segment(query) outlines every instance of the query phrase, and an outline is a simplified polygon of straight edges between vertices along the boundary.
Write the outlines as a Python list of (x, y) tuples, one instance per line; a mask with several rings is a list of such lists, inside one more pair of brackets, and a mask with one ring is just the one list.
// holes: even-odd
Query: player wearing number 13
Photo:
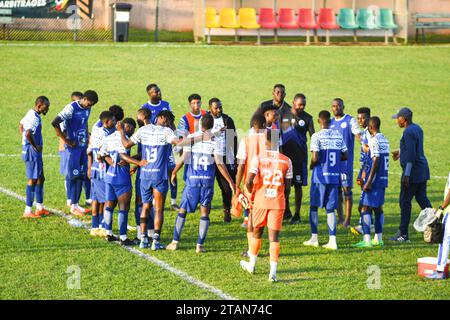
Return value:
[(302, 244), (309, 246), (318, 247), (318, 208), (325, 208), (327, 213), (327, 221), (329, 233), (329, 241), (323, 248), (337, 250), (336, 237), (336, 222), (335, 211), (338, 206), (338, 190), (340, 175), (341, 162), (347, 160), (347, 149), (342, 136), (339, 131), (330, 129), (330, 113), (324, 110), (319, 113), (319, 123), (322, 130), (312, 135), (310, 148), (312, 156), (311, 159), (312, 178), (310, 192), (310, 223), (312, 235), (310, 239)]

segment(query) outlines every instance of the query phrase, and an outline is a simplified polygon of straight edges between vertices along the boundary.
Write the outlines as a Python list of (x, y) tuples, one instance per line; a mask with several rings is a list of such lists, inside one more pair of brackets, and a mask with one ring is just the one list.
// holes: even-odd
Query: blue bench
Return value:
[[(450, 19), (450, 13), (420, 13), (420, 14), (414, 14), (415, 22), (414, 26), (416, 30), (415, 42), (418, 42), (419, 29), (423, 30), (422, 31), (422, 42), (425, 43), (425, 29), (450, 29), (450, 21), (429, 21), (432, 20), (437, 20)], [(423, 21), (424, 18), (427, 21)]]

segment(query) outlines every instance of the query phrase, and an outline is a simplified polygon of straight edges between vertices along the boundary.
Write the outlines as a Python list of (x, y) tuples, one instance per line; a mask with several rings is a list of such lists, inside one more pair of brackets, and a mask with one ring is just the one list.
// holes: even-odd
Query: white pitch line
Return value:
[[(116, 242), (119, 246), (128, 251), (170, 272), (178, 276), (189, 283), (207, 291), (208, 291), (225, 300), (238, 300), (234, 297), (225, 293), (221, 290), (192, 277), (188, 274), (155, 257), (151, 256), (133, 248), (124, 246), (120, 246), (119, 242)], [(8, 189), (4, 188), (0, 186), (0, 192), (6, 195), (21, 201), (25, 203), (26, 198)], [(72, 219), (72, 216), (61, 211), (61, 210), (45, 207), (46, 209), (55, 214), (64, 218), (68, 221)], [(82, 227), (89, 230), (89, 224), (84, 223)]]

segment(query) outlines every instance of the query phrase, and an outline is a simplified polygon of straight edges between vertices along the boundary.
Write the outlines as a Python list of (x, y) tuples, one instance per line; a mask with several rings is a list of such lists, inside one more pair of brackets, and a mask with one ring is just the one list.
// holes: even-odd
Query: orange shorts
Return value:
[(266, 226), (272, 230), (281, 231), (282, 227), (283, 217), (285, 209), (265, 209), (253, 208), (252, 213), (252, 224), (254, 228), (264, 227)]

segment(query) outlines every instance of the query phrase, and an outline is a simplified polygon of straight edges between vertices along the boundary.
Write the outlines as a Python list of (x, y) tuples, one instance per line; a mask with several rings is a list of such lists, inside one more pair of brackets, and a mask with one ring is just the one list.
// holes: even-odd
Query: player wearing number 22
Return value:
[[(289, 193), (291, 182), (293, 176), (291, 159), (278, 152), (278, 130), (268, 130), (266, 140), (266, 149), (267, 150), (252, 158), (245, 186), (246, 190), (245, 194), (252, 194), (254, 190), (254, 199), (249, 199), (254, 203), (252, 213), (253, 234), (250, 245), (249, 262), (245, 261), (240, 262), (241, 267), (250, 273), (254, 272), (257, 256), (261, 247), (264, 227), (268, 227), (270, 246), (269, 245), (270, 259), (270, 266), (269, 281), (273, 282), (277, 281), (276, 275), (278, 258), (280, 249), (279, 240), (279, 236), (282, 226), (283, 217), (286, 205), (285, 198)], [(258, 182), (254, 185), (255, 177)]]
[[(368, 129), (371, 137), (368, 139), (370, 157), (368, 157), (367, 162), (365, 178), (362, 185), (362, 190), (360, 203), (361, 205), (361, 223), (364, 236), (364, 240), (353, 246), (360, 247), (383, 246), (382, 235), (382, 231), (384, 220), (384, 216), (382, 208), (385, 198), (385, 190), (388, 185), (389, 146), (389, 143), (383, 134), (379, 132), (381, 123), (379, 117), (372, 117), (369, 121)], [(370, 233), (371, 217), (370, 213), (372, 208), (375, 213), (375, 239), (371, 241)]]
[(329, 242), (323, 246), (325, 249), (337, 250), (336, 237), (336, 220), (335, 211), (338, 206), (338, 190), (340, 175), (341, 162), (346, 160), (348, 155), (346, 146), (340, 131), (329, 129), (330, 121), (330, 113), (324, 110), (320, 112), (318, 121), (321, 128), (320, 131), (312, 135), (311, 140), (310, 148), (312, 156), (311, 163), (312, 175), (310, 193), (310, 223), (312, 235), (310, 239), (302, 244), (306, 246), (318, 247), (318, 208), (325, 208), (327, 213), (327, 221), (329, 233)]
[[(223, 146), (215, 136), (212, 137), (203, 139), (194, 143), (189, 146), (184, 147), (182, 160), (176, 166), (172, 173), (171, 181), (174, 181), (177, 173), (185, 163), (185, 186), (182, 195), (179, 212), (176, 218), (172, 243), (167, 246), (166, 250), (177, 250), (182, 231), (186, 220), (186, 212), (194, 213), (199, 203), (201, 215), (200, 219), (198, 239), (196, 249), (197, 254), (205, 252), (204, 245), (210, 222), (209, 216), (214, 190), (215, 164), (234, 192), (236, 188), (235, 184), (227, 169), (227, 167), (223, 162)], [(201, 119), (201, 130), (189, 135), (188, 138), (195, 137), (201, 137), (204, 133), (213, 129), (214, 123), (214, 117), (210, 114), (205, 114)]]

